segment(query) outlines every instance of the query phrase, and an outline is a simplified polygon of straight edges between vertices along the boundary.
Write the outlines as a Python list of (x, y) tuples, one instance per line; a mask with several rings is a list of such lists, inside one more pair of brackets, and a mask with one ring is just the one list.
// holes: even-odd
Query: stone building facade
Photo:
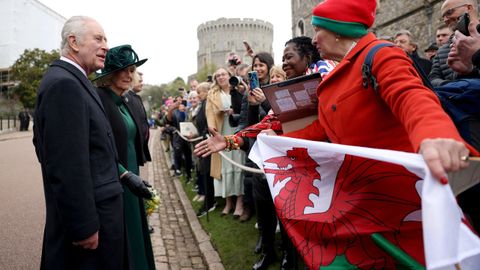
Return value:
[(255, 51), (263, 51), (273, 53), (272, 42), (273, 44), (273, 26), (271, 23), (261, 20), (246, 18), (242, 19), (234, 18), (221, 18), (214, 21), (208, 21), (198, 26), (197, 31), (197, 35), (199, 42), (199, 48), (197, 54), (197, 71), (206, 65), (215, 64), (217, 67), (226, 66), (229, 54), (233, 52), (239, 56), (244, 63), (250, 64), (251, 59), (246, 57), (246, 50), (243, 41), (248, 41), (252, 48), (255, 48)]
[(13, 110), (15, 101), (12, 99), (8, 100), (4, 98), (13, 88), (17, 83), (12, 81), (11, 72), (11, 67), (23, 52), (27, 49), (39, 48), (48, 52), (55, 49), (59, 49), (61, 39), (60, 35), (53, 35), (50, 33), (60, 33), (66, 18), (54, 11), (37, 0), (0, 0), (0, 102), (0, 114)]
[[(412, 33), (416, 40), (418, 45), (418, 52), (422, 55), (424, 50), (430, 43), (435, 41), (436, 28), (443, 23), (440, 10), (443, 0), (406, 0), (402, 1), (394, 0), (377, 0), (377, 12), (374, 26), (372, 28), (378, 37), (393, 36), (398, 30), (407, 29)], [(322, 1), (316, 0), (291, 0), (292, 4), (292, 34), (295, 36), (302, 35), (313, 36), (313, 29), (311, 26), (311, 12), (313, 7)]]

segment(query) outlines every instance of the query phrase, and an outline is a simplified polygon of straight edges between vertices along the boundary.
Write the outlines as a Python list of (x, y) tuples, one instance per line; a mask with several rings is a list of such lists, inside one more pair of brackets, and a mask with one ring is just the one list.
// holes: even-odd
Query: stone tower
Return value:
[(243, 63), (251, 64), (251, 59), (246, 56), (246, 50), (242, 41), (246, 40), (255, 52), (259, 52), (263, 51), (273, 53), (272, 45), (273, 41), (273, 26), (271, 23), (261, 20), (246, 18), (241, 19), (235, 18), (220, 18), (214, 21), (208, 21), (198, 26), (197, 31), (197, 35), (199, 42), (199, 48), (197, 54), (197, 71), (207, 64), (214, 64), (218, 67), (226, 67), (228, 55), (232, 52), (241, 57)]
[[(440, 8), (444, 0), (406, 0), (402, 1), (394, 0), (377, 0), (377, 11), (374, 25), (372, 29), (378, 37), (387, 36), (393, 36), (398, 30), (405, 29), (409, 30), (417, 41), (419, 54), (422, 55), (425, 48), (431, 43), (435, 41), (436, 28), (443, 23), (441, 16)], [(303, 30), (304, 35), (313, 37), (313, 29), (311, 26), (311, 12), (313, 7), (323, 1), (319, 0), (314, 1), (310, 0), (292, 0), (292, 32), (294, 36), (301, 35)]]

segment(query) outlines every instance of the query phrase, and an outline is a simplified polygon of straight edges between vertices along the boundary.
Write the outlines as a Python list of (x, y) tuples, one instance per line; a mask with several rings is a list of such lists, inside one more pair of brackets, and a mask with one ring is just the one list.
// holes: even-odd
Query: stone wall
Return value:
[(444, 23), (441, 17), (440, 8), (443, 2), (442, 0), (412, 0), (406, 1), (380, 0), (379, 7), (377, 10), (376, 20), (373, 29), (378, 37), (385, 36), (394, 36), (397, 31), (402, 29), (406, 29), (410, 31), (414, 37), (418, 45), (418, 51), (420, 55), (423, 55), (423, 51), (431, 43), (435, 41), (436, 28)]
[[(374, 26), (372, 28), (378, 37), (385, 36), (393, 36), (398, 30), (405, 29), (411, 31), (418, 44), (419, 52), (422, 56), (424, 50), (430, 43), (435, 41), (435, 35), (436, 29), (442, 22), (440, 10), (443, 0), (407, 0), (403, 1), (393, 0), (377, 0), (377, 13)], [(306, 27), (305, 35), (309, 36), (313, 36), (313, 30), (311, 26), (311, 12), (313, 7), (322, 1), (302, 0), (292, 0), (292, 32), (294, 36), (298, 36), (300, 32), (298, 25), (303, 21)]]
[(313, 29), (311, 23), (311, 16), (312, 10), (317, 4), (322, 2), (317, 0), (291, 0), (292, 12), (292, 32), (293, 36), (299, 36), (303, 35), (306, 36), (313, 37)]

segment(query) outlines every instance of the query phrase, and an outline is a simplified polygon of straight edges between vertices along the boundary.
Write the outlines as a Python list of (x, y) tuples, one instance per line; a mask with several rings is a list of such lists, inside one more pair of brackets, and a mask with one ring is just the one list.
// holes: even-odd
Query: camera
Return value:
[(242, 63), (242, 62), (238, 56), (233, 53), (231, 53), (230, 52), (229, 57), (227, 61), (229, 66), (236, 66)]
[(233, 86), (237, 86), (241, 84), (243, 81), (242, 77), (238, 76), (231, 76), (229, 80), (229, 84)]
[(237, 60), (239, 59), (234, 58), (236, 59), (230, 59), (228, 60), (228, 64), (232, 66), (236, 66), (240, 64), (241, 62)]

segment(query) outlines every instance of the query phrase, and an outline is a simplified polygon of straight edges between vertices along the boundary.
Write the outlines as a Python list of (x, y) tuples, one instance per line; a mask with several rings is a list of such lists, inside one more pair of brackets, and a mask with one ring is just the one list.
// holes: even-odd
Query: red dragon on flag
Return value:
[(271, 186), (277, 213), (286, 230), (309, 269), (326, 269), (340, 267), (334, 269), (396, 269), (399, 262), (384, 250), (378, 247), (371, 238), (372, 234), (379, 234), (421, 264), (425, 265), (422, 232), (422, 225), (419, 217), (421, 202), (418, 190), (420, 179), (402, 166), (355, 156), (345, 155), (333, 162), (331, 158), (312, 158), (309, 154), (307, 148), (294, 147), (286, 151), (286, 155), (266, 159), (264, 170), (267, 176), (273, 174), (273, 186)]

